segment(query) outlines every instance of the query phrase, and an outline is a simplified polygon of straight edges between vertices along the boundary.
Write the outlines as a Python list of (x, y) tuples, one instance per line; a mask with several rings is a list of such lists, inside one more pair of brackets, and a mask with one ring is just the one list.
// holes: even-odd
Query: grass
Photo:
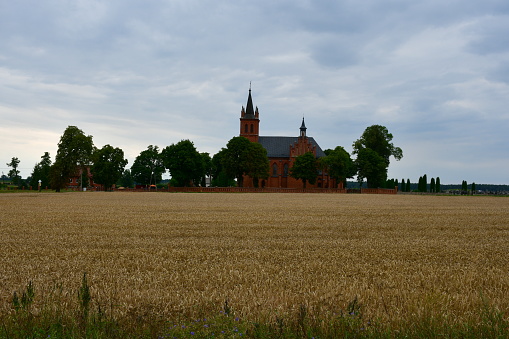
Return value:
[[(224, 194), (82, 193), (42, 194), (34, 193), (0, 195), (0, 255), (0, 337), (206, 337), (250, 337), (254, 338), (349, 337), (508, 337), (509, 277), (507, 265), (509, 238), (508, 199), (490, 197), (400, 196), (313, 194)], [(28, 303), (30, 281), (34, 295)], [(19, 299), (15, 308), (14, 291)]]

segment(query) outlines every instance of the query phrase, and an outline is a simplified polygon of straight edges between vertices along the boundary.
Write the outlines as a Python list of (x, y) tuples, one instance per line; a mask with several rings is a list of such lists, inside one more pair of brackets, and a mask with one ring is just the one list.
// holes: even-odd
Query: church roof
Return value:
[(246, 119), (255, 119), (255, 114), (253, 106), (252, 98), (251, 93), (251, 89), (249, 89), (249, 93), (248, 98), (246, 109), (246, 113), (244, 117)]
[[(270, 159), (272, 157), (289, 158), (290, 156), (290, 146), (298, 141), (298, 137), (271, 136), (259, 136), (258, 142), (267, 150), (267, 155)], [(316, 157), (322, 157), (326, 156), (322, 149), (312, 137), (306, 137), (311, 144), (316, 147)]]

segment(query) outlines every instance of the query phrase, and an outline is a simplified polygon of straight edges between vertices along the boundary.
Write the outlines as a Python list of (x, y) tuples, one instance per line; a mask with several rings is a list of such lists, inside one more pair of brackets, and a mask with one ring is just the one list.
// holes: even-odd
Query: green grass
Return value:
[(46, 297), (40, 309), (36, 310), (34, 306), (35, 299), (39, 297), (31, 282), (22, 290), (13, 292), (11, 313), (0, 315), (0, 338), (176, 338), (373, 338), (509, 338), (509, 321), (507, 316), (483, 299), (483, 307), (479, 310), (480, 320), (472, 323), (451, 323), (447, 318), (433, 316), (413, 319), (405, 323), (385, 324), (372, 320), (364, 319), (361, 306), (355, 298), (345, 309), (333, 314), (322, 315), (309, 309), (302, 304), (295, 313), (287, 316), (274, 315), (272, 319), (262, 322), (241, 318), (236, 315), (234, 307), (226, 300), (223, 305), (218, 305), (217, 312), (192, 318), (182, 315), (177, 315), (172, 319), (164, 319), (153, 314), (118, 317), (113, 316), (114, 305), (102, 308), (95, 303), (90, 293), (86, 274), (84, 274), (81, 285), (74, 295), (77, 295), (75, 306), (63, 309), (57, 294)]

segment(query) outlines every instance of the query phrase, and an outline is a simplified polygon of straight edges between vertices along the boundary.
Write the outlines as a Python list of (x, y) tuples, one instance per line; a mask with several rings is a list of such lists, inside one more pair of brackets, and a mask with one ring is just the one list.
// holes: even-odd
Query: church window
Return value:
[(250, 127), (250, 132), (253, 133), (254, 133), (254, 126), (252, 123)]
[(248, 124), (246, 124), (245, 127), (245, 132), (247, 135), (248, 131)]
[(272, 169), (273, 173), (273, 176), (277, 176), (278, 174), (278, 167), (276, 163), (273, 163)]
[(288, 176), (288, 165), (286, 162), (284, 165), (284, 176)]

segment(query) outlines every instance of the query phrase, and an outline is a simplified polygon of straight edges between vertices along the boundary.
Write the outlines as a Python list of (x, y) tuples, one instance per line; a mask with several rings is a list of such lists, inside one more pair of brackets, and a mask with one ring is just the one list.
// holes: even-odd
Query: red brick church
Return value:
[[(292, 188), (302, 188), (303, 184), (302, 180), (296, 180), (290, 176), (290, 169), (293, 165), (295, 158), (307, 152), (312, 152), (317, 159), (326, 155), (313, 137), (308, 137), (306, 131), (307, 130), (303, 117), (299, 136), (260, 136), (259, 131), (260, 121), (258, 107), (254, 108), (250, 88), (246, 108), (242, 107), (240, 121), (240, 136), (246, 137), (252, 142), (258, 142), (266, 149), (269, 160), (270, 168), (269, 179), (260, 181), (261, 187)], [(306, 188), (336, 188), (336, 183), (324, 171), (320, 171), (316, 183), (312, 185), (308, 183)], [(244, 178), (244, 186), (252, 186), (252, 179)]]

